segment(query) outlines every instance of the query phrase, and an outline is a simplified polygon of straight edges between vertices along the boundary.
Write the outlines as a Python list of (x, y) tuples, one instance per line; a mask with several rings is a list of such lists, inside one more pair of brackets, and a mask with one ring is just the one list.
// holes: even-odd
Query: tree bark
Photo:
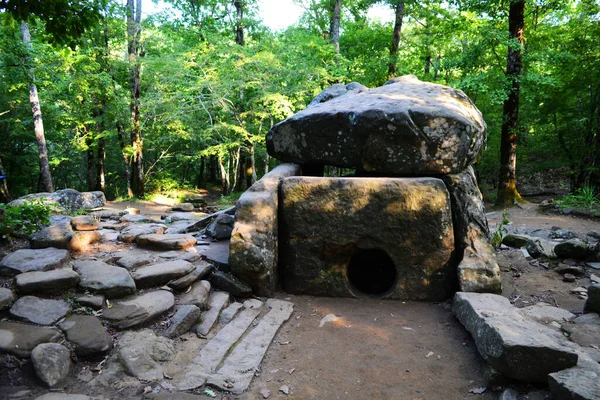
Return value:
[(140, 115), (141, 82), (140, 49), (139, 41), (141, 32), (141, 20), (142, 0), (135, 0), (135, 5), (133, 0), (127, 0), (127, 26), (128, 48), (130, 72), (130, 109), (131, 129), (130, 140), (133, 151), (131, 159), (131, 190), (136, 197), (142, 197), (144, 193), (143, 145), (141, 128)]
[(244, 30), (242, 20), (243, 22), (244, 2), (241, 0), (234, 0), (233, 3), (236, 10), (236, 18), (235, 39), (236, 43), (241, 46), (244, 46)]
[(340, 48), (339, 44), (340, 32), (341, 8), (341, 0), (334, 0), (334, 4), (333, 11), (330, 23), (330, 39), (335, 48), (335, 51), (338, 55), (340, 52)]
[(223, 159), (221, 155), (218, 158), (218, 164), (220, 169), (221, 177), (222, 195), (226, 195), (229, 194), (229, 183), (228, 168), (226, 169), (223, 163)]
[(204, 182), (204, 178), (205, 164), (206, 156), (201, 156), (200, 159), (200, 166), (197, 180), (197, 184), (196, 186), (197, 188), (201, 188), (202, 187)]
[(95, 190), (95, 184), (94, 157), (93, 140), (89, 134), (86, 139), (87, 151), (86, 150), (87, 160), (87, 186), (89, 191)]
[(96, 190), (100, 191), (105, 192), (105, 164), (106, 158), (105, 141), (106, 140), (102, 137), (98, 139), (97, 150), (97, 166), (96, 171), (97, 175), (96, 184)]
[(116, 126), (121, 150), (124, 161), (125, 170), (126, 178), (127, 196), (132, 199), (133, 193), (131, 186), (131, 178), (130, 163), (129, 158), (125, 150), (126, 146), (126, 133), (122, 129), (121, 125), (118, 122)]
[[(30, 65), (29, 70), (29, 97), (33, 115), (34, 127), (34, 131), (39, 154), (40, 176), (41, 190), (45, 192), (53, 192), (54, 190), (51, 175), (45, 136), (41, 109), (40, 104), (39, 97), (35, 83), (34, 67)], [(21, 20), (21, 27), (22, 40), (29, 54), (25, 57), (25, 64), (30, 63), (30, 55), (32, 51), (31, 37), (27, 23)]]
[(402, 27), (404, 14), (405, 4), (404, 2), (397, 2), (395, 6), (395, 19), (392, 44), (390, 48), (390, 60), (388, 68), (388, 79), (395, 77), (397, 69), (397, 58)]
[(517, 145), (519, 101), (520, 84), (519, 80), (522, 68), (522, 50), (524, 27), (524, 14), (525, 0), (511, 0), (509, 14), (509, 38), (511, 42), (508, 49), (507, 60), (507, 72), (511, 85), (508, 97), (504, 102), (503, 113), (503, 120), (501, 132), (500, 167), (498, 193), (496, 205), (502, 207), (511, 206), (522, 199), (516, 188), (516, 151)]

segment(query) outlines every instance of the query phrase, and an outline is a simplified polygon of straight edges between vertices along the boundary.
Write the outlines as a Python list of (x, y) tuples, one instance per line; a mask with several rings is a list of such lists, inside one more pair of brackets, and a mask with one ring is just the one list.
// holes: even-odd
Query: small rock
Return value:
[(510, 247), (517, 248), (521, 248), (526, 246), (528, 241), (530, 237), (525, 235), (511, 234), (510, 233), (505, 235), (502, 239), (502, 244), (503, 244)]
[(83, 231), (93, 231), (98, 229), (98, 223), (92, 216), (86, 215), (81, 215), (75, 217), (71, 219), (71, 225), (74, 230)]
[(131, 243), (136, 240), (138, 236), (149, 234), (163, 234), (166, 228), (165, 224), (153, 223), (149, 223), (147, 224), (133, 224), (123, 229), (117, 240), (127, 243)]
[(541, 258), (539, 257), (548, 258), (556, 258), (556, 255), (554, 251), (555, 243), (549, 241), (541, 238), (531, 237), (528, 241), (526, 249), (531, 256), (535, 258)]
[(578, 288), (571, 289), (571, 291), (569, 292), (576, 294), (585, 293), (589, 292), (587, 291), (589, 290), (584, 287), (576, 287)]
[(600, 399), (600, 388), (597, 384), (600, 378), (600, 375), (597, 370), (578, 367), (567, 369), (554, 373), (549, 374), (548, 381), (554, 400), (569, 400), (574, 399), (583, 400)]
[(40, 325), (51, 325), (67, 315), (72, 310), (67, 302), (60, 300), (53, 300), (43, 299), (32, 296), (24, 296), (17, 300), (10, 309), (10, 313), (14, 318)]
[(289, 386), (285, 385), (284, 385), (279, 388), (279, 390), (280, 392), (286, 395), (289, 395), (290, 391), (290, 390)]
[(333, 314), (327, 314), (326, 316), (322, 318), (319, 324), (319, 328), (323, 327), (326, 323), (333, 322), (337, 320), (338, 318)]
[(165, 332), (165, 336), (169, 338), (175, 338), (189, 331), (198, 321), (201, 315), (201, 310), (197, 306), (191, 305), (179, 305), (176, 312), (170, 320), (170, 325)]
[(71, 242), (75, 235), (70, 225), (64, 225), (51, 225), (35, 233), (30, 236), (30, 242), (32, 249), (54, 248), (71, 250)]
[(244, 301), (243, 305), (245, 309), (257, 309), (263, 306), (263, 302), (257, 299), (249, 299), (245, 301)]
[(216, 270), (210, 275), (209, 280), (214, 287), (220, 290), (229, 292), (232, 296), (237, 297), (248, 297), (252, 293), (252, 289), (244, 282), (239, 279), (232, 274)]
[(576, 233), (570, 230), (564, 229), (558, 229), (551, 232), (550, 233), (550, 237), (554, 239), (572, 239), (577, 237)]
[(103, 306), (106, 298), (102, 295), (82, 295), (75, 297), (75, 301), (82, 306), (91, 308), (95, 310), (100, 310)]
[(267, 388), (262, 388), (259, 393), (262, 395), (263, 399), (268, 399), (271, 393)]
[(65, 333), (68, 341), (74, 345), (77, 355), (82, 356), (87, 356), (105, 353), (112, 349), (113, 345), (112, 337), (96, 317), (87, 315), (72, 315), (63, 322), (59, 324), (60, 329)]
[(158, 381), (164, 379), (164, 372), (159, 362), (170, 361), (175, 355), (175, 348), (172, 341), (167, 338), (158, 336), (152, 331), (147, 329), (140, 331), (130, 331), (125, 333), (121, 338), (117, 346), (117, 354), (120, 362), (123, 366), (128, 374), (144, 381)]
[(211, 289), (211, 285), (208, 281), (202, 280), (201, 281), (194, 283), (189, 291), (181, 295), (179, 299), (179, 304), (185, 304), (194, 305), (198, 307), (202, 310), (208, 310), (208, 301)]
[(190, 203), (181, 203), (173, 206), (172, 209), (173, 211), (192, 212), (194, 209), (194, 205)]
[(132, 214), (130, 210), (130, 213), (122, 216), (120, 220), (120, 222), (125, 223), (152, 223), (153, 221), (151, 218), (140, 214)]
[(233, 216), (223, 213), (223, 214), (218, 215), (216, 219), (208, 226), (206, 230), (206, 234), (216, 240), (230, 239), (235, 221), (235, 219)]
[(600, 282), (600, 277), (596, 276), (595, 274), (591, 274), (590, 279), (593, 285), (594, 284), (599, 284)]
[(566, 282), (575, 282), (577, 278), (574, 275), (567, 273), (565, 275), (564, 273), (563, 280)]
[(71, 366), (70, 351), (65, 347), (56, 343), (45, 343), (39, 345), (34, 348), (31, 354), (31, 359), (37, 375), (43, 382), (51, 388), (56, 387), (65, 381), (69, 373)]
[(11, 290), (7, 288), (0, 288), (0, 311), (6, 310), (6, 309), (10, 308), (14, 301), (14, 296)]
[(579, 277), (585, 275), (585, 271), (582, 267), (571, 265), (566, 264), (562, 264), (557, 268), (556, 267), (555, 271), (560, 274), (571, 274)]
[(15, 279), (15, 285), (18, 291), (23, 294), (38, 293), (44, 293), (61, 292), (76, 287), (80, 279), (79, 275), (70, 268), (55, 269), (57, 270), (28, 272), (17, 275)]

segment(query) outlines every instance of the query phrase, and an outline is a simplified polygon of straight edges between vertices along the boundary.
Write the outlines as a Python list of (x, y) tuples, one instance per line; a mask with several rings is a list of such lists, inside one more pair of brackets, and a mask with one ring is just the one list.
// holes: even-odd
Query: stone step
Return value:
[(0, 275), (7, 276), (14, 276), (22, 273), (34, 271), (47, 271), (61, 267), (69, 258), (69, 253), (66, 249), (47, 248), (43, 249), (20, 249), (5, 256), (0, 263)]
[(142, 324), (165, 313), (174, 306), (175, 301), (174, 297), (170, 292), (162, 290), (148, 292), (137, 296), (133, 296), (117, 302), (110, 307), (105, 306), (102, 313), (101, 317), (109, 321), (109, 323), (119, 329), (124, 329), (134, 327)]
[(165, 232), (166, 226), (160, 223), (149, 223), (145, 224), (133, 224), (126, 227), (122, 230), (117, 240), (127, 243), (131, 243), (135, 241), (138, 236), (149, 234), (161, 234)]
[(195, 265), (195, 269), (188, 274), (178, 279), (168, 283), (169, 287), (175, 290), (184, 290), (186, 289), (198, 280), (205, 278), (213, 270), (213, 266), (203, 261), (200, 261)]
[(25, 296), (18, 299), (13, 305), (9, 311), (13, 318), (40, 325), (52, 325), (67, 315), (71, 310), (71, 308), (67, 302), (60, 300), (55, 300), (43, 299), (33, 296)]
[(172, 250), (185, 249), (194, 246), (196, 243), (196, 238), (190, 235), (184, 234), (150, 234), (148, 235), (141, 235), (136, 238), (136, 244), (141, 247), (159, 250)]
[(128, 271), (124, 268), (109, 265), (100, 261), (88, 260), (74, 262), (74, 268), (81, 276), (80, 286), (84, 289), (104, 294), (108, 298), (120, 298), (129, 295), (134, 294), (136, 289), (135, 283)]
[(15, 285), (19, 293), (23, 294), (40, 293), (61, 292), (76, 287), (80, 279), (79, 275), (70, 268), (55, 269), (57, 270), (28, 272), (17, 275), (15, 279)]
[(265, 304), (272, 309), (260, 320), (257, 326), (248, 333), (237, 345), (226, 358), (221, 368), (215, 373), (210, 375), (207, 380), (207, 384), (212, 385), (226, 391), (236, 394), (240, 394), (248, 388), (252, 379), (277, 332), (283, 323), (289, 319), (293, 311), (293, 304), (289, 302), (273, 299), (269, 299)]
[(220, 330), (198, 353), (189, 367), (183, 380), (179, 386), (179, 390), (188, 390), (196, 388), (203, 385), (211, 374), (216, 371), (229, 351), (239, 340), (260, 313), (260, 310), (248, 309), (239, 314), (236, 318)]
[(209, 299), (209, 309), (202, 316), (202, 322), (193, 328), (196, 333), (202, 336), (206, 336), (210, 331), (217, 321), (221, 312), (229, 303), (229, 293), (223, 292), (211, 292)]
[(32, 350), (40, 343), (58, 342), (63, 338), (60, 332), (57, 328), (51, 327), (41, 327), (20, 323), (5, 321), (0, 321), (0, 353), (6, 353), (14, 355), (18, 357), (25, 358), (30, 356)]
[(69, 342), (74, 345), (77, 356), (88, 356), (105, 353), (112, 349), (113, 345), (112, 337), (96, 317), (88, 315), (72, 315), (59, 324), (59, 328), (64, 332)]
[(175, 261), (170, 261), (142, 267), (133, 272), (132, 276), (138, 289), (142, 289), (157, 286), (161, 286), (171, 281), (182, 277), (194, 270), (194, 265), (187, 261), (183, 260), (173, 260)]

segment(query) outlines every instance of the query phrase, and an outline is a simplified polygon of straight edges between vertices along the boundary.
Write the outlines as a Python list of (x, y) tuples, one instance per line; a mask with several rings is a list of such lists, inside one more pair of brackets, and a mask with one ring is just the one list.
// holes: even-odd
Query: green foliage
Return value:
[(495, 247), (493, 248), (498, 248), (501, 244), (504, 237), (507, 232), (506, 225), (510, 224), (509, 214), (505, 209), (502, 214), (502, 219), (498, 225), (496, 229), (491, 236), (491, 244)]
[(219, 200), (218, 201), (218, 205), (222, 208), (228, 208), (234, 206), (239, 198), (242, 194), (243, 192), (239, 191), (241, 192), (233, 192), (227, 195), (221, 196)]
[(596, 192), (596, 188), (588, 186), (584, 186), (583, 188), (579, 188), (573, 193), (569, 194), (558, 200), (556, 202), (561, 209), (568, 208), (572, 208), (595, 211), (600, 210), (600, 199)]
[(26, 201), (21, 205), (15, 206), (8, 206), (4, 204), (0, 204), (0, 234), (2, 238), (18, 235), (28, 235), (39, 230), (41, 226), (50, 224), (50, 217), (55, 210), (53, 206), (46, 203), (43, 198), (34, 200)]

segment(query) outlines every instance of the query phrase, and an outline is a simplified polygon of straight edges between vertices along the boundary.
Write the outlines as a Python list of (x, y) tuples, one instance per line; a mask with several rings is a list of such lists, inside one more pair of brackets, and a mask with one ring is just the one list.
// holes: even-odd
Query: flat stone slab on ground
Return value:
[(149, 223), (153, 222), (153, 219), (147, 216), (146, 216), (139, 214), (126, 214), (121, 217), (120, 221), (122, 222), (133, 223)]
[(69, 342), (74, 345), (77, 355), (82, 356), (88, 356), (98, 354), (103, 354), (109, 351), (113, 346), (113, 341), (111, 336), (106, 330), (99, 320), (95, 317), (90, 315), (72, 315), (59, 324), (59, 328), (64, 332)]
[(98, 229), (98, 223), (92, 216), (88, 215), (82, 215), (71, 218), (71, 225), (74, 230), (83, 231), (90, 231)]
[(79, 304), (85, 307), (89, 307), (95, 310), (99, 310), (103, 307), (105, 300), (105, 296), (101, 295), (80, 295), (75, 298), (75, 301)]
[(190, 290), (182, 294), (179, 298), (179, 304), (185, 304), (194, 305), (198, 307), (202, 310), (207, 310), (209, 306), (208, 301), (210, 293), (211, 287), (210, 283), (208, 281), (202, 280), (193, 284)]
[(220, 316), (218, 322), (222, 324), (228, 324), (238, 313), (243, 308), (244, 308), (243, 304), (238, 302), (234, 302), (229, 305), (226, 309), (222, 311)]
[(214, 242), (207, 246), (197, 246), (196, 248), (200, 254), (201, 254), (205, 257), (207, 261), (211, 262), (221, 270), (228, 271), (229, 269), (229, 241), (222, 241), (218, 242)]
[(44, 343), (35, 347), (31, 353), (31, 357), (34, 368), (37, 375), (45, 384), (51, 388), (56, 387), (65, 382), (68, 376), (71, 366), (70, 351), (65, 347), (57, 343)]
[(209, 302), (209, 309), (202, 316), (202, 322), (194, 327), (194, 331), (198, 334), (202, 336), (206, 336), (210, 331), (217, 321), (221, 312), (229, 303), (229, 293), (223, 292), (215, 292), (210, 293)]
[(600, 325), (594, 324), (571, 324), (567, 323), (562, 325), (562, 328), (564, 331), (569, 333), (569, 339), (573, 342), (583, 347), (587, 347), (596, 346), (596, 348), (600, 347)]
[(116, 260), (116, 264), (121, 267), (131, 270), (142, 266), (150, 264), (153, 258), (146, 254), (134, 255), (136, 254), (128, 254)]
[(77, 285), (80, 280), (80, 276), (70, 268), (55, 269), (57, 270), (29, 272), (17, 275), (15, 279), (15, 285), (18, 291), (23, 294), (38, 293), (61, 292), (68, 290), (77, 286)]
[(165, 224), (153, 223), (146, 224), (133, 224), (126, 227), (122, 230), (117, 240), (127, 243), (132, 243), (137, 237), (141, 235), (152, 234), (163, 234), (166, 228)]
[(81, 276), (80, 286), (85, 289), (103, 294), (108, 298), (120, 298), (135, 293), (136, 288), (134, 280), (126, 269), (120, 267), (112, 266), (100, 261), (89, 260), (79, 261), (74, 263), (74, 268)]
[(57, 342), (61, 340), (62, 336), (59, 330), (53, 327), (43, 327), (20, 323), (7, 321), (0, 321), (0, 353), (6, 353), (14, 355), (18, 357), (25, 358), (30, 356), (32, 350), (41, 343)]
[(35, 398), (35, 400), (103, 400), (100, 398), (95, 397), (93, 398), (86, 395), (78, 394), (55, 393), (47, 393), (42, 395)]
[(577, 364), (578, 354), (564, 342), (568, 342), (563, 335), (543, 325), (524, 317), (516, 308), (512, 306), (507, 298), (497, 295), (459, 292), (454, 296), (453, 309), (458, 319), (472, 335), (480, 354), (491, 366), (508, 378), (529, 382), (547, 382), (547, 374), (572, 367)]
[(171, 281), (182, 277), (194, 270), (194, 265), (187, 261), (183, 260), (175, 260), (142, 267), (133, 272), (132, 275), (138, 289), (148, 288), (155, 286), (161, 286)]
[(598, 369), (593, 370), (588, 368), (575, 367), (575, 368), (566, 369), (555, 373), (549, 374), (548, 381), (554, 400), (595, 400), (600, 399), (600, 375)]
[(552, 323), (550, 322), (564, 323), (565, 321), (569, 321), (575, 318), (575, 315), (567, 310), (555, 307), (548, 305), (537, 304), (535, 305), (526, 307), (518, 310), (520, 313), (526, 317), (530, 318), (540, 323), (547, 324)]
[(158, 336), (151, 330), (145, 330), (139, 331), (129, 331), (124, 334), (117, 345), (117, 354), (120, 362), (128, 374), (144, 381), (155, 381), (164, 379), (164, 372), (159, 362), (167, 361), (171, 359), (175, 356), (175, 348), (171, 340), (164, 337)]
[(162, 290), (148, 292), (137, 296), (133, 296), (114, 303), (111, 308), (106, 307), (103, 309), (102, 318), (107, 319), (109, 323), (119, 329), (124, 329), (134, 327), (142, 324), (165, 313), (174, 306), (175, 302), (174, 296), (170, 292)]
[(162, 235), (154, 234), (142, 235), (136, 238), (136, 244), (141, 247), (151, 248), (159, 250), (170, 250), (185, 249), (194, 246), (197, 240), (194, 236), (185, 234), (164, 234)]
[(0, 275), (9, 276), (13, 276), (21, 273), (33, 271), (47, 271), (61, 267), (69, 258), (69, 254), (68, 250), (52, 248), (47, 248), (43, 249), (21, 249), (11, 253), (4, 257), (0, 263)]
[(10, 310), (10, 313), (14, 318), (40, 325), (51, 325), (67, 315), (71, 310), (71, 308), (67, 302), (60, 300), (55, 300), (43, 299), (32, 296), (25, 296), (18, 299), (13, 305)]
[(213, 266), (203, 261), (199, 261), (195, 266), (194, 270), (188, 274), (180, 278), (170, 282), (168, 284), (169, 287), (175, 290), (182, 290), (186, 289), (198, 280), (205, 278), (212, 270)]
[(0, 311), (6, 310), (6, 309), (10, 308), (14, 301), (14, 296), (11, 289), (6, 288), (0, 288)]
[(197, 306), (191, 305), (179, 305), (176, 312), (171, 318), (169, 327), (165, 331), (164, 335), (169, 338), (175, 338), (189, 331), (197, 322), (201, 315), (201, 310)]

